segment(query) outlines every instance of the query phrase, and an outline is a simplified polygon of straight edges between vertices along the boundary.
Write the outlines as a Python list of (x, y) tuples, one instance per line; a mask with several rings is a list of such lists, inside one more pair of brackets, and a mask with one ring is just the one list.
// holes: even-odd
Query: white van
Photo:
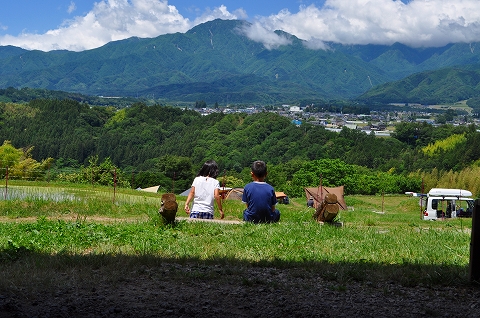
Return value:
[(423, 214), (423, 220), (434, 220), (447, 218), (466, 217), (471, 217), (473, 212), (474, 204), (474, 200), (470, 191), (461, 189), (432, 188), (427, 194), (422, 194), (410, 192), (405, 193), (417, 197), (421, 197), (420, 204), (425, 207)]

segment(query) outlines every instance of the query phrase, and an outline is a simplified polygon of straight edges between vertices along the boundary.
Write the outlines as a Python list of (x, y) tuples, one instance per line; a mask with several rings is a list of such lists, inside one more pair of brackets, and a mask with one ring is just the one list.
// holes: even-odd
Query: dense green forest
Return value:
[(17, 89), (13, 87), (9, 87), (5, 89), (0, 89), (0, 102), (12, 102), (17, 103), (28, 102), (37, 99), (69, 99), (83, 103), (87, 103), (91, 105), (104, 106), (114, 106), (119, 108), (128, 106), (136, 102), (141, 102), (150, 103), (152, 102), (143, 98), (123, 97), (113, 98), (85, 95), (77, 93), (49, 90), (45, 89), (24, 87), (20, 89)]
[[(458, 171), (475, 166), (480, 156), (480, 134), (473, 125), (467, 126), (444, 125), (437, 127), (424, 123), (398, 123), (392, 137), (380, 137), (360, 131), (345, 128), (339, 133), (328, 131), (324, 127), (304, 123), (297, 127), (289, 119), (272, 112), (223, 114), (218, 112), (204, 117), (194, 110), (139, 103), (123, 108), (92, 106), (72, 100), (36, 99), (24, 104), (0, 103), (0, 137), (5, 141), (4, 146), (23, 150), (22, 159), (40, 163), (37, 168), (45, 172), (33, 174), (36, 178), (52, 178), (80, 182), (92, 182), (93, 171), (98, 171), (94, 181), (111, 183), (113, 170), (120, 185), (135, 187), (146, 187), (160, 184), (165, 189), (181, 192), (189, 187), (192, 179), (203, 162), (212, 158), (219, 163), (222, 172), (219, 178), (228, 186), (241, 186), (250, 181), (249, 166), (257, 159), (266, 161), (269, 167), (268, 181), (276, 187), (292, 196), (302, 196), (304, 186), (317, 186), (321, 181), (324, 186), (345, 185), (346, 193), (376, 194), (381, 193), (402, 193), (406, 191), (421, 191), (421, 173), (433, 171)], [(23, 165), (23, 173), (14, 173), (12, 164), (10, 177), (33, 177), (26, 172), (29, 166), (19, 159)], [(7, 162), (1, 161), (3, 177), (6, 172)], [(108, 177), (98, 175), (105, 170)], [(0, 148), (0, 160), (4, 157)]]
[(480, 97), (479, 85), (480, 79), (480, 71), (477, 65), (467, 65), (469, 66), (444, 68), (432, 71), (425, 71), (414, 74), (400, 80), (391, 82), (376, 86), (357, 98), (359, 102), (371, 105), (376, 103), (387, 104), (393, 101), (408, 103), (416, 103), (429, 105), (448, 103), (453, 103), (464, 100), (467, 100), (468, 105), (473, 108), (474, 113), (480, 113), (480, 108), (477, 101)]

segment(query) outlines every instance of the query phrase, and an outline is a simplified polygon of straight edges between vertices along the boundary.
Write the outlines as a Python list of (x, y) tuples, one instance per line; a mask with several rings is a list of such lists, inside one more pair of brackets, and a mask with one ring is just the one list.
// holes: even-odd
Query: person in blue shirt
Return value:
[(251, 174), (253, 181), (247, 184), (244, 188), (242, 200), (246, 205), (246, 209), (244, 210), (243, 217), (244, 221), (256, 223), (272, 223), (280, 221), (280, 211), (276, 208), (277, 200), (274, 189), (271, 185), (265, 182), (265, 179), (267, 175), (267, 167), (264, 161), (256, 161), (252, 163)]

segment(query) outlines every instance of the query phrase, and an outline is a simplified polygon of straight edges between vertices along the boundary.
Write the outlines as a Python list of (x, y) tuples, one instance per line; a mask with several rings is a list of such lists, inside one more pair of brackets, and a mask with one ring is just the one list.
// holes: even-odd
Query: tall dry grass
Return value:
[(471, 191), (474, 197), (480, 197), (480, 167), (476, 166), (469, 167), (457, 172), (451, 170), (447, 172), (441, 171), (435, 168), (430, 172), (416, 172), (411, 175), (422, 179), (424, 184), (424, 191), (427, 192), (432, 188), (457, 188)]

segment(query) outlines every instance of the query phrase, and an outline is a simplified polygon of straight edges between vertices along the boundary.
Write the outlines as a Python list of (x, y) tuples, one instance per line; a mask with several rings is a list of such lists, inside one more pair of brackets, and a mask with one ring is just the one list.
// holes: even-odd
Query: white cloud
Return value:
[(217, 19), (231, 20), (242, 19), (247, 19), (248, 17), (244, 9), (238, 9), (231, 13), (228, 11), (226, 6), (222, 5), (219, 7), (217, 7), (212, 10), (208, 8), (202, 15), (195, 19), (194, 25), (196, 25), (209, 21)]
[(308, 41), (329, 41), (347, 44), (391, 44), (398, 42), (415, 47), (428, 46), (440, 46), (454, 42), (471, 42), (480, 41), (480, 0), (413, 0), (406, 4), (398, 0), (356, 0), (352, 1), (336, 0), (327, 0), (323, 8), (318, 8), (313, 5), (306, 7), (301, 7), (298, 13), (291, 13), (287, 11), (282, 11), (275, 15), (259, 18), (259, 22), (269, 31), (280, 29)]
[(317, 50), (321, 49), (322, 50), (327, 50), (331, 48), (323, 41), (315, 38), (312, 38), (307, 41), (304, 41), (304, 46), (308, 48), (313, 50)]
[(67, 10), (68, 13), (70, 14), (76, 10), (76, 5), (72, 0)]
[(182, 16), (174, 6), (168, 5), (168, 1), (158, 0), (103, 0), (95, 3), (93, 9), (84, 16), (79, 16), (64, 22), (62, 26), (54, 30), (50, 30), (44, 34), (36, 34), (26, 33), (15, 37), (8, 35), (0, 37), (0, 45), (13, 45), (28, 49), (36, 49), (47, 51), (58, 49), (64, 49), (78, 51), (99, 47), (111, 41), (119, 40), (134, 36), (143, 37), (155, 37), (162, 34), (178, 32), (185, 32), (193, 26), (190, 21)]
[(257, 22), (248, 27), (243, 28), (242, 32), (243, 31), (246, 36), (253, 40), (261, 43), (268, 49), (274, 49), (278, 47), (283, 45), (287, 45), (291, 43), (291, 39), (290, 39), (283, 35), (279, 35), (265, 28), (264, 26)]
[[(247, 19), (246, 13), (242, 8), (230, 13), (224, 5), (207, 11), (193, 22), (182, 16), (174, 6), (168, 5), (168, 1), (164, 0), (103, 0), (96, 3), (91, 11), (84, 16), (78, 16), (70, 20), (65, 21), (60, 28), (48, 31), (44, 34), (38, 34), (24, 33), (17, 37), (7, 35), (0, 38), (0, 45), (13, 45), (28, 49), (37, 49), (45, 51), (64, 49), (75, 51), (97, 48), (111, 41), (119, 40), (135, 36), (144, 38), (153, 37), (168, 33), (185, 32), (197, 24), (216, 19)], [(69, 11), (77, 8), (72, 0)]]
[[(456, 42), (480, 42), (480, 0), (412, 0), (407, 3), (397, 0), (326, 0), (324, 7), (302, 6), (296, 14), (285, 10), (266, 17), (255, 17), (250, 28), (245, 30), (245, 34), (256, 41), (260, 42), (270, 49), (291, 43), (287, 37), (275, 34), (274, 30), (282, 30), (304, 40), (305, 46), (316, 49), (325, 49), (328, 41), (349, 44), (390, 44), (399, 42), (412, 46), (438, 46)], [(58, 28), (42, 34), (25, 33), (16, 37), (8, 35), (0, 36), (0, 45), (13, 45), (29, 49), (37, 49), (47, 51), (54, 49), (65, 49), (77, 51), (99, 47), (111, 41), (123, 39), (134, 36), (143, 37), (155, 37), (167, 33), (184, 32), (198, 24), (218, 18), (225, 19), (248, 19), (247, 12), (241, 8), (230, 12), (224, 5), (204, 11), (195, 21), (191, 21), (180, 14), (175, 6), (169, 5), (167, 0), (99, 0), (87, 14), (66, 21)], [(71, 1), (68, 12), (76, 10), (75, 2)]]

